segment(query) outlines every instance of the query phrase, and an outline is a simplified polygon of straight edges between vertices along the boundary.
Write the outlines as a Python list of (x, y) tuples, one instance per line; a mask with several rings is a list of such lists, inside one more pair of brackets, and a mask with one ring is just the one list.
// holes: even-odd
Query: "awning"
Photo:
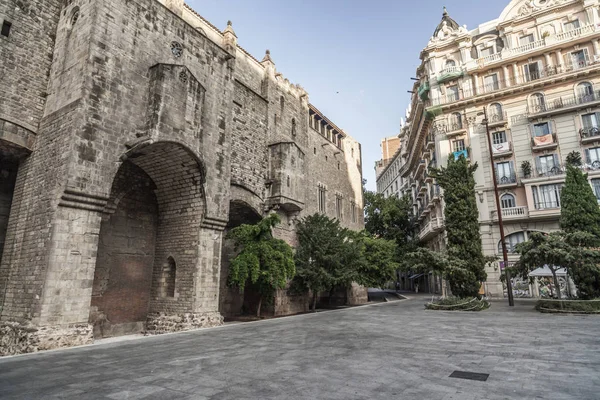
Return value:
[[(551, 271), (549, 267), (547, 265), (545, 266), (537, 269), (529, 273), (530, 278), (531, 277), (551, 277), (553, 276)], [(563, 268), (561, 268), (557, 270), (556, 274), (560, 276), (565, 276), (567, 271)]]
[(423, 273), (419, 274), (416, 274), (410, 277), (409, 276), (409, 280), (415, 279), (420, 277), (424, 275)]

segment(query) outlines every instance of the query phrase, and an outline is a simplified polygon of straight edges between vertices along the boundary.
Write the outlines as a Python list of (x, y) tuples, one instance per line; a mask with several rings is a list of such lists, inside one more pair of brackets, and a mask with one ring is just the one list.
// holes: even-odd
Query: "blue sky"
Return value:
[(408, 104), (411, 80), (419, 63), (419, 56), (441, 18), (444, 4), (448, 9), (449, 14), (460, 24), (472, 29), (481, 23), (498, 17), (509, 1), (505, 0), (320, 0), (187, 0), (189, 5), (220, 29), (224, 29), (228, 20), (232, 21), (240, 45), (260, 60), (268, 47), (278, 70), (293, 83), (299, 83), (308, 91), (311, 102), (340, 127), (361, 142), (363, 151), (363, 173), (371, 190), (375, 188), (374, 162), (380, 158), (380, 138), (398, 134), (400, 121)]

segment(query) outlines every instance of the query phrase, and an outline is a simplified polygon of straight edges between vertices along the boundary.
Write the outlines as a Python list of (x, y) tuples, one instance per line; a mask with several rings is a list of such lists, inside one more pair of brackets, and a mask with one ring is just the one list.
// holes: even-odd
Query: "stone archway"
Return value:
[(252, 298), (253, 294), (252, 288), (248, 287), (242, 295), (237, 288), (228, 286), (228, 279), (230, 263), (237, 253), (235, 249), (233, 241), (225, 238), (227, 234), (230, 230), (243, 224), (255, 224), (261, 220), (261, 214), (246, 202), (238, 200), (230, 202), (229, 220), (224, 235), (222, 247), (219, 307), (220, 312), (225, 318), (238, 316), (246, 312), (251, 312), (250, 308), (254, 302)]
[(204, 170), (197, 159), (182, 145), (172, 142), (159, 142), (130, 153), (119, 169), (114, 179), (108, 204), (101, 225), (90, 312), (90, 323), (94, 325), (94, 337), (103, 337), (123, 335), (144, 331), (150, 315), (171, 314), (190, 310), (194, 301), (194, 288), (200, 254), (199, 247), (201, 225), (205, 212), (205, 199), (203, 189)]

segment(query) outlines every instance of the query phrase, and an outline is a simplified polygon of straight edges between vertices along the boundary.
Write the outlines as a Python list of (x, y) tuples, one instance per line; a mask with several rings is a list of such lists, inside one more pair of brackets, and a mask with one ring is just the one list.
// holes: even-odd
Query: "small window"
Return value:
[(324, 213), (325, 213), (326, 209), (326, 190), (324, 186), (319, 184), (318, 189), (318, 206), (319, 212)]
[(2, 26), (0, 35), (1, 34), (2, 36), (9, 37), (12, 24), (8, 21), (4, 20)]
[(357, 222), (356, 204), (353, 200), (351, 203), (351, 214), (352, 222), (355, 223)]
[(317, 151), (316, 147), (313, 148), (314, 155), (316, 155)]
[(338, 171), (339, 170), (341, 169), (341, 165), (339, 161), (337, 164)]
[(296, 120), (294, 119), (292, 119), (292, 126), (291, 130), (292, 136), (296, 136)]
[(336, 194), (336, 215), (337, 219), (341, 221), (343, 218), (343, 211), (342, 213), (343, 207), (343, 201), (342, 196), (338, 194), (337, 196)]
[(328, 161), (328, 157), (326, 154), (325, 159), (327, 161)]
[(289, 189), (291, 181), (290, 179), (290, 176), (287, 176), (287, 186)]
[(280, 99), (280, 109), (282, 116), (283, 114), (285, 105), (285, 101), (283, 96), (281, 96)]
[(176, 270), (176, 264), (175, 260), (171, 257), (169, 257), (166, 264), (164, 265), (163, 270), (161, 282), (162, 290), (162, 297), (175, 297)]

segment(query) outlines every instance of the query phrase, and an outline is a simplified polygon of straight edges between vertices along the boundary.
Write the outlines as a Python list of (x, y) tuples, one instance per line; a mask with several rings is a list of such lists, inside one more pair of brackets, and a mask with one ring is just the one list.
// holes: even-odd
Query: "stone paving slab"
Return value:
[[(177, 334), (110, 342), (85, 347), (0, 359), (0, 399), (236, 399), (438, 399), (442, 400), (499, 399), (600, 399), (600, 316), (559, 316), (534, 312), (532, 302), (518, 302), (514, 309), (510, 309), (502, 302), (494, 302), (491, 309), (478, 313), (462, 313), (427, 311), (422, 308), (427, 296), (412, 296), (409, 300), (341, 310)], [(486, 382), (449, 378), (454, 370), (491, 374)]]

